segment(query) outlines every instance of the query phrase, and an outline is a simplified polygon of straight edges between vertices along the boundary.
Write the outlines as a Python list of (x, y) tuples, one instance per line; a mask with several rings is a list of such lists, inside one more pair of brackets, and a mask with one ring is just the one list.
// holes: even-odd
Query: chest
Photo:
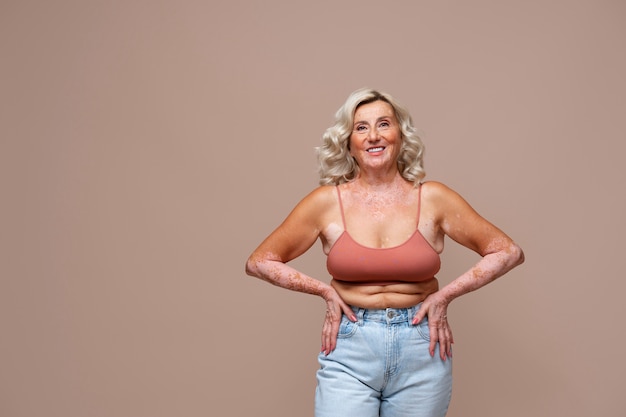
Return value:
[(439, 232), (435, 219), (425, 210), (418, 210), (416, 205), (407, 204), (392, 206), (376, 206), (372, 211), (371, 207), (346, 204), (343, 213), (343, 218), (339, 205), (335, 210), (322, 234), (322, 240), (325, 253), (329, 251), (339, 237), (344, 233), (348, 233), (353, 240), (359, 244), (371, 248), (391, 248), (401, 245), (407, 241), (417, 230), (437, 252), (441, 252), (443, 245), (443, 236)]

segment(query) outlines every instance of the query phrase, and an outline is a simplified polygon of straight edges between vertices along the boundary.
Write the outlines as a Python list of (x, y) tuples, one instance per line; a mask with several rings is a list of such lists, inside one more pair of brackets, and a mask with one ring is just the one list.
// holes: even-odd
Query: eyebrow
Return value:
[[(376, 119), (376, 122), (379, 122), (383, 120), (390, 120), (394, 117), (392, 116), (383, 116)], [(354, 121), (354, 125), (361, 124), (369, 124), (369, 122), (365, 121)]]

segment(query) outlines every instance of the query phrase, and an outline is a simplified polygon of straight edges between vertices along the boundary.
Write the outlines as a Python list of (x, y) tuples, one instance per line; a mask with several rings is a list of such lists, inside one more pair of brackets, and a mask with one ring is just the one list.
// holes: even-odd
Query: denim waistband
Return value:
[(421, 304), (421, 303), (415, 306), (404, 308), (367, 309), (366, 308), (352, 307), (353, 310), (359, 322), (368, 321), (391, 324), (404, 323), (408, 322), (411, 323)]

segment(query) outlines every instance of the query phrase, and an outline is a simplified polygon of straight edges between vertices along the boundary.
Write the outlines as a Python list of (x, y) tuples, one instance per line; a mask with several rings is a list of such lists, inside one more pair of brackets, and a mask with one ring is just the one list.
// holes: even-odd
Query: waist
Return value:
[(385, 286), (399, 284), (406, 284), (420, 282), (424, 281), (408, 281), (392, 280), (378, 281), (372, 280), (374, 281), (369, 281), (361, 280), (363, 281), (353, 280), (345, 280), (334, 278), (333, 279), (339, 283), (360, 286)]
[(419, 309), (421, 303), (417, 304), (417, 305), (405, 308), (394, 308), (374, 309), (357, 307), (351, 306), (352, 309), (359, 322), (363, 322), (367, 321), (372, 322), (376, 322), (389, 324), (412, 323), (413, 318)]
[(348, 305), (364, 308), (376, 309), (393, 308), (405, 308), (417, 305), (423, 301), (429, 295), (438, 290), (438, 281), (435, 279), (419, 283), (408, 283), (390, 284), (382, 286), (371, 285), (357, 285), (340, 281), (333, 279), (331, 285)]

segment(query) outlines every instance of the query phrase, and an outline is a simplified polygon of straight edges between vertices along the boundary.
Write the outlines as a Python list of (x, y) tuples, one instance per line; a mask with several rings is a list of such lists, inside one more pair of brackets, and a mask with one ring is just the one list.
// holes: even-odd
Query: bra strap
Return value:
[(336, 187), (340, 209), (342, 219), (344, 230), (346, 229), (346, 225), (344, 211), (341, 196), (339, 189), (339, 188), (338, 184)]
[(418, 200), (417, 219), (417, 226), (419, 226), (420, 213), (421, 209), (421, 197), (422, 185), (423, 185), (420, 181), (418, 191)]

